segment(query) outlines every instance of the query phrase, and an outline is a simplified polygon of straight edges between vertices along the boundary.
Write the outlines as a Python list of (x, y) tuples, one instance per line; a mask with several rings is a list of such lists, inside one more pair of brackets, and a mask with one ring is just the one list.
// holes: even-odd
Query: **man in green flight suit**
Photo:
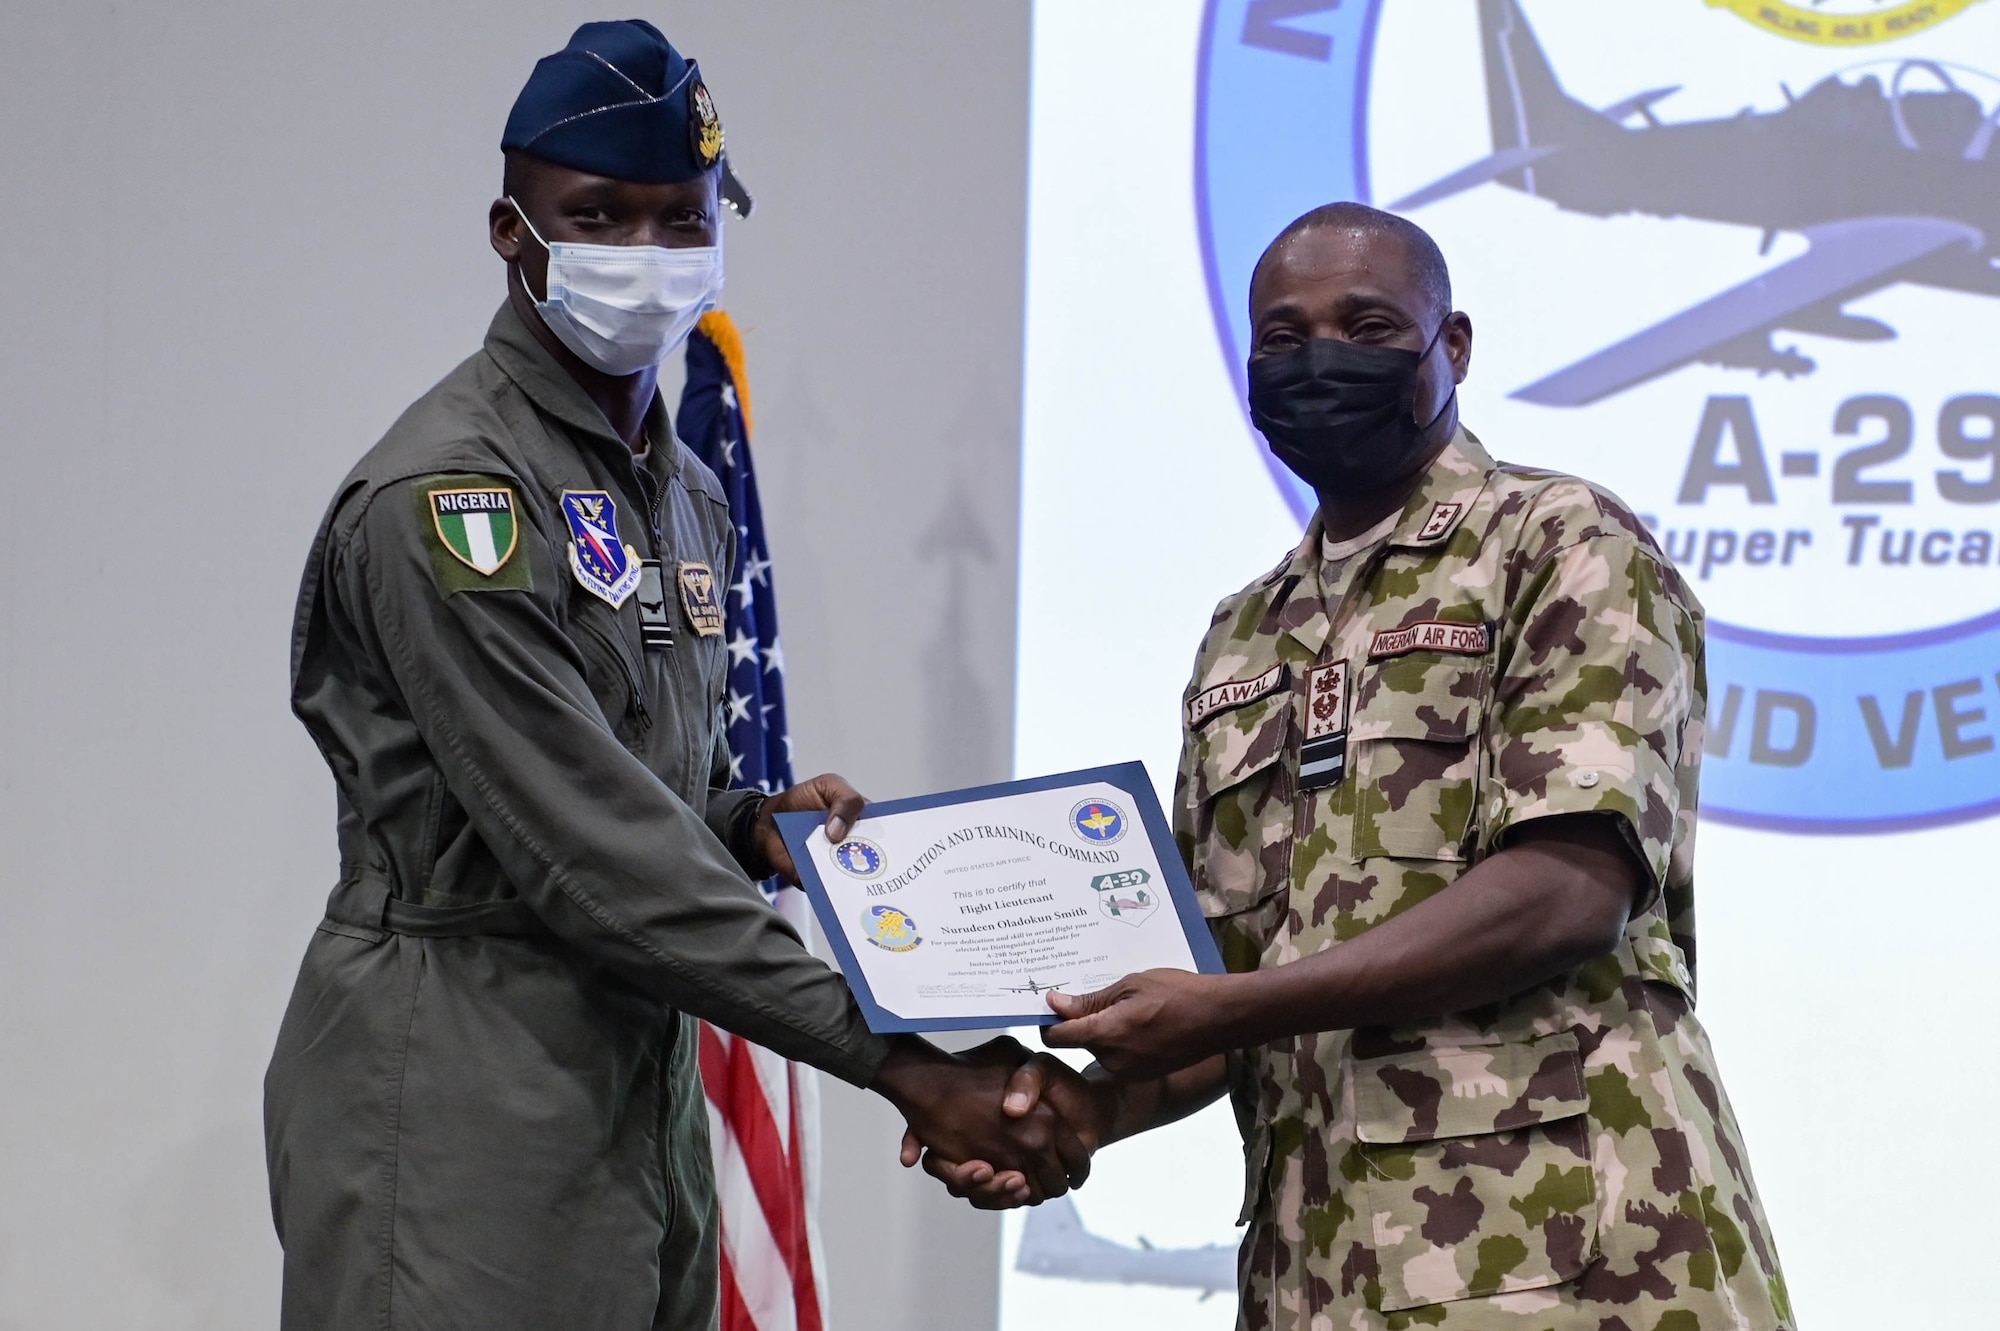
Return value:
[[(1252, 281), (1249, 407), (1275, 455), (1315, 489), (1320, 506), (1301, 543), (1272, 570), (1217, 606), (1184, 698), (1175, 830), (1231, 975), (1146, 971), (1088, 996), (1053, 995), (1048, 1043), (1092, 1051), (1097, 1110), (1076, 1115), (1091, 1140), (1117, 1140), (1231, 1094), (1246, 1146), (1239, 1326), (1246, 1331), (1396, 1331), (1414, 1326), (1511, 1331), (1768, 1331), (1793, 1325), (1775, 1250), (1707, 1038), (1693, 1011), (1693, 850), (1705, 691), (1702, 610), (1682, 578), (1622, 502), (1576, 477), (1496, 462), (1457, 418), (1455, 389), (1470, 365), (1472, 322), (1452, 309), (1447, 269), (1432, 239), (1408, 221), (1353, 203), (1321, 207), (1293, 222), (1265, 251)], [(1020, 1177), (929, 1153), (926, 1168), (982, 1206), (1019, 1204)], [(1010, 1112), (1037, 1103), (1045, 1055), (1009, 1086)]]
[(720, 592), (728, 583), (735, 536), (719, 483), (675, 438), (656, 391), (656, 373), (721, 287), (720, 124), (698, 70), (647, 23), (587, 23), (527, 81), (505, 131), (506, 196), (491, 207), (491, 244), (507, 265), (508, 294), (480, 350), (407, 411), (342, 484), (311, 549), (293, 636), (293, 704), (336, 776), (341, 874), (302, 966), (266, 1081), (267, 1147), (274, 1215), (284, 1250), (283, 1327), (603, 1331), (715, 1327), (719, 1277), (715, 1200), (692, 1020), (699, 1017), (891, 1099), (921, 1139), (963, 1157), (988, 1153), (1053, 1194), (1088, 1167), (1084, 1144), (1050, 1111), (1020, 1131), (994, 1109), (1023, 1051), (1006, 1043), (954, 1058), (915, 1038), (872, 1035), (840, 976), (811, 956), (750, 880), (793, 869), (770, 816), (777, 810), (827, 810), (827, 834), (841, 840), (863, 802), (840, 777), (823, 776), (768, 798), (726, 786)]

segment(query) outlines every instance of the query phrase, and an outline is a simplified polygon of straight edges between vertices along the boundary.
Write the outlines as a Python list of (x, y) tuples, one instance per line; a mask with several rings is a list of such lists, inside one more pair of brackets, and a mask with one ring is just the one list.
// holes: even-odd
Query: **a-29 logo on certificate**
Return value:
[(1146, 886), (1152, 882), (1148, 870), (1135, 868), (1096, 876), (1091, 879), (1091, 886), (1097, 894), (1100, 912), (1111, 919), (1136, 927), (1157, 910), (1159, 904), (1158, 895)]
[[(1573, 472), (1610, 487), (1641, 516), (1707, 609), (1709, 696), (1701, 810), (1714, 820), (1795, 833), (1903, 831), (2000, 813), (2000, 375), (2000, 144), (2000, 5), (1751, 5), (1733, 0), (1657, 0), (1609, 22), (1604, 7), (1510, 0), (1391, 5), (1378, 1), (1210, 0), (1198, 64), (1194, 197), (1219, 348), (1242, 393), (1249, 275), (1260, 251), (1293, 217), (1330, 200), (1357, 199), (1409, 216), (1436, 236), (1480, 333), (1461, 402), (1466, 421), (1501, 459)], [(1314, 501), (1246, 423), (1230, 465), (1265, 466), (1303, 524)]]

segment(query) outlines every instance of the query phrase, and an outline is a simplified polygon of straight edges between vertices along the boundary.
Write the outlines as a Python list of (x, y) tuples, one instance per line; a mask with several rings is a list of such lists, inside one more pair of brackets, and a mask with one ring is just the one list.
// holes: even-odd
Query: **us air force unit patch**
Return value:
[(685, 561), (678, 564), (678, 577), (683, 604), (690, 626), (699, 637), (718, 636), (724, 631), (724, 614), (719, 600), (713, 571), (705, 562)]
[(514, 560), (519, 542), (520, 509), (513, 485), (501, 478), (473, 475), (432, 477), (415, 486), (419, 521), (428, 536), (433, 569), (440, 591), (448, 595), (470, 590), (526, 590), (532, 587), (528, 560)]
[(571, 534), (569, 546), (571, 568), (579, 584), (615, 608), (620, 608), (638, 587), (642, 577), (641, 561), (634, 549), (622, 543), (618, 535), (616, 505), (608, 492), (567, 490), (561, 495), (561, 507)]
[(1301, 791), (1312, 791), (1337, 784), (1344, 775), (1347, 745), (1348, 667), (1345, 659), (1314, 666), (1307, 676), (1305, 731), (1300, 753), (1299, 784)]

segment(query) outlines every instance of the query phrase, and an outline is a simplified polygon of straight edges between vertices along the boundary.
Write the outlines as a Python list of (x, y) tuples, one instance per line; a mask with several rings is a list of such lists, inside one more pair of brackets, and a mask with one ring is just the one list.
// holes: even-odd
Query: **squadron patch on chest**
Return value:
[(1228, 681), (1199, 692), (1185, 702), (1184, 711), (1187, 726), (1190, 730), (1197, 729), (1214, 716), (1268, 696), (1283, 687), (1287, 673), (1286, 666), (1281, 662), (1261, 674), (1250, 678)]
[(677, 567), (683, 605), (690, 626), (699, 637), (718, 636), (724, 631), (724, 614), (712, 569), (705, 562), (683, 561)]
[(1394, 629), (1376, 632), (1367, 651), (1370, 659), (1399, 655), (1414, 651), (1434, 651), (1452, 654), (1483, 655), (1490, 651), (1492, 640), (1491, 626), (1481, 623), (1470, 624), (1441, 621), (1423, 621)]
[(1307, 675), (1305, 730), (1300, 752), (1299, 785), (1302, 791), (1312, 791), (1337, 784), (1344, 776), (1348, 729), (1348, 664), (1344, 659), (1314, 666)]
[(616, 504), (607, 491), (563, 490), (560, 506), (570, 529), (569, 555), (572, 571), (580, 585), (615, 608), (621, 608), (641, 583), (643, 569), (637, 552), (618, 538)]

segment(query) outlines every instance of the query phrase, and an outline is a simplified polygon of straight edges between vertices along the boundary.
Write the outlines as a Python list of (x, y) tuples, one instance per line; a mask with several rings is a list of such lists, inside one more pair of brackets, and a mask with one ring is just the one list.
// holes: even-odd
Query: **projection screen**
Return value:
[[(1741, 1120), (1801, 1322), (1816, 1329), (1976, 1324), (1998, 1162), (1957, 1136), (1993, 1123), (1997, 1075), (1984, 1038), (2000, 882), (2000, 245), (2000, 4), (1584, 0), (1045, 0), (1035, 13), (1017, 755), (1021, 776), (1141, 757), (1170, 797), (1181, 692), (1213, 603), (1277, 563), (1301, 533), (1310, 502), (1265, 452), (1242, 410), (1246, 286), (1254, 257), (1287, 220), (1321, 202), (1353, 198), (1406, 213), (1437, 237), (1477, 336), (1462, 416), (1499, 458), (1578, 472), (1611, 488), (1645, 517), (1708, 609), (1711, 708), (1699, 847), (1700, 1007)], [(1232, 1119), (1224, 1108), (1108, 1150), (1076, 1198), (1010, 1218), (1001, 1324), (1009, 1331), (1128, 1325), (1228, 1327), (1242, 1164)]]

